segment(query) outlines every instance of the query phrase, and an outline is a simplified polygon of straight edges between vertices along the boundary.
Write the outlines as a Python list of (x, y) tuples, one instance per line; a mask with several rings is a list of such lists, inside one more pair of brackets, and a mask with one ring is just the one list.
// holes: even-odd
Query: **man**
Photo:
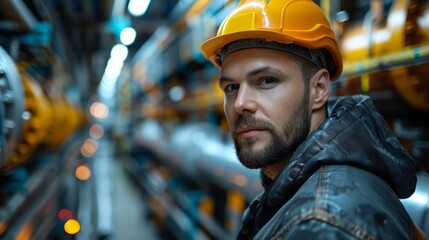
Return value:
[(201, 49), (204, 55), (221, 69), (220, 86), (224, 92), (224, 109), (239, 160), (248, 168), (260, 168), (265, 191), (251, 202), (243, 217), (243, 224), (237, 238), (242, 239), (416, 239), (417, 230), (398, 198), (409, 197), (415, 189), (416, 179), (413, 159), (401, 146), (367, 96), (344, 97), (328, 101), (331, 80), (338, 78), (342, 69), (342, 61), (332, 29), (320, 8), (312, 0), (242, 0), (237, 7), (223, 22), (216, 36), (202, 44)]

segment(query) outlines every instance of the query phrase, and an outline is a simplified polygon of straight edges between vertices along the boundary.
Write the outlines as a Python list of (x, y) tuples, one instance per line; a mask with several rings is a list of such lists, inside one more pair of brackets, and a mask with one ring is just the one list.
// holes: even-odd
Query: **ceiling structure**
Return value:
[(119, 31), (121, 27), (129, 26), (134, 28), (137, 34), (135, 42), (128, 47), (129, 52), (128, 59), (132, 59), (133, 55), (137, 52), (158, 27), (169, 23), (169, 19), (179, 0), (155, 0), (151, 2), (145, 14), (137, 17), (131, 16), (127, 10), (128, 0), (1, 0), (0, 5), (0, 39), (3, 46), (13, 45), (6, 34), (10, 33), (19, 35), (34, 32), (35, 26), (41, 22), (47, 22), (52, 27), (53, 39), (51, 43), (55, 48), (64, 49), (66, 67), (80, 65), (80, 70), (69, 69), (76, 72), (83, 69), (88, 72), (88, 92), (94, 91), (101, 78), (112, 48), (115, 44), (119, 43)]
[(160, 26), (168, 23), (169, 17), (179, 0), (161, 0), (152, 1), (144, 15), (136, 17), (130, 15), (127, 11), (128, 0), (76, 0), (72, 1), (66, 0), (52, 0), (53, 4), (64, 27), (64, 28), (77, 49), (89, 63), (91, 73), (92, 85), (97, 85), (104, 70), (105, 65), (110, 53), (111, 48), (116, 44), (120, 42), (118, 38), (119, 30), (123, 27), (127, 25), (134, 28), (137, 34), (134, 43), (128, 46), (129, 54), (128, 59), (132, 59), (133, 55), (141, 48), (144, 43), (153, 33)]
[(137, 32), (136, 41), (130, 47), (130, 52), (135, 52), (159, 26), (167, 22), (170, 14), (179, 0), (173, 0), (151, 1), (147, 11), (144, 15), (137, 17), (133, 17), (128, 13), (126, 8), (128, 0), (76, 0), (72, 1), (64, 0), (55, 0), (55, 6), (58, 13), (66, 28), (78, 33), (75, 37), (78, 43), (85, 52), (97, 50), (101, 50), (105, 47), (111, 48), (111, 43), (118, 39), (107, 39), (112, 41), (108, 42), (102, 35), (112, 33), (112, 29), (109, 29), (109, 23), (116, 20), (114, 15), (123, 15), (118, 18), (127, 19), (131, 25)]

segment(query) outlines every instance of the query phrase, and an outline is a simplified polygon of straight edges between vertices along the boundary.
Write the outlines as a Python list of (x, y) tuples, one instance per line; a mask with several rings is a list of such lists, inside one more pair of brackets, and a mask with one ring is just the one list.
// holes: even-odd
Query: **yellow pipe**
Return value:
[(342, 78), (347, 78), (359, 76), (363, 74), (367, 74), (376, 72), (380, 71), (389, 70), (401, 67), (405, 67), (409, 66), (416, 65), (416, 61), (419, 61), (429, 63), (429, 45), (425, 45), (427, 46), (422, 46), (408, 49), (401, 51), (371, 58), (358, 61), (353, 61), (345, 62), (342, 75)]

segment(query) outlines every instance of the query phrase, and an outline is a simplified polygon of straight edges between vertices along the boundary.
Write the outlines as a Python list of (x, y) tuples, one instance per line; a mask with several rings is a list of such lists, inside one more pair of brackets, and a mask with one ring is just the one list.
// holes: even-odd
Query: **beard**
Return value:
[[(287, 118), (280, 129), (276, 128), (273, 124), (265, 120), (257, 119), (248, 114), (240, 116), (231, 131), (237, 155), (241, 163), (245, 166), (252, 169), (263, 168), (284, 160), (292, 154), (296, 149), (308, 136), (310, 129), (310, 115), (308, 108), (309, 97), (307, 91), (306, 92), (303, 99), (299, 105), (295, 108), (289, 118)], [(256, 139), (239, 139), (234, 133), (237, 128), (245, 125), (249, 125), (265, 129), (270, 133), (271, 138), (263, 149), (255, 149)]]

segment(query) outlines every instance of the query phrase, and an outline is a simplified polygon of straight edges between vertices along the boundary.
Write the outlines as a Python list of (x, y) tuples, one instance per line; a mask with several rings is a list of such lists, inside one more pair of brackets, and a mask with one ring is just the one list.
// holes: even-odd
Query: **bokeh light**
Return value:
[(66, 209), (61, 209), (58, 213), (59, 220), (60, 219), (65, 221), (70, 219), (74, 216), (72, 216), (72, 212), (70, 210)]
[(90, 127), (89, 132), (90, 136), (95, 139), (99, 139), (103, 137), (104, 135), (104, 129), (101, 125), (97, 124), (94, 124)]
[(100, 102), (94, 102), (90, 107), (90, 112), (93, 117), (100, 119), (104, 119), (108, 117), (109, 112), (108, 107), (104, 104)]
[(233, 183), (237, 185), (237, 186), (244, 187), (247, 183), (247, 179), (244, 175), (240, 174), (235, 174), (237, 175), (234, 175), (232, 179), (233, 179)]
[(85, 156), (86, 157), (92, 157), (94, 155), (98, 148), (98, 144), (94, 139), (90, 138), (88, 138), (83, 144), (81, 148), (81, 154)]
[(77, 167), (75, 171), (75, 174), (78, 179), (82, 181), (85, 181), (89, 179), (91, 175), (91, 171), (89, 167), (85, 165), (81, 165)]
[(70, 219), (65, 222), (64, 227), (65, 232), (71, 235), (73, 235), (79, 232), (80, 230), (80, 224), (77, 220), (73, 219)]

